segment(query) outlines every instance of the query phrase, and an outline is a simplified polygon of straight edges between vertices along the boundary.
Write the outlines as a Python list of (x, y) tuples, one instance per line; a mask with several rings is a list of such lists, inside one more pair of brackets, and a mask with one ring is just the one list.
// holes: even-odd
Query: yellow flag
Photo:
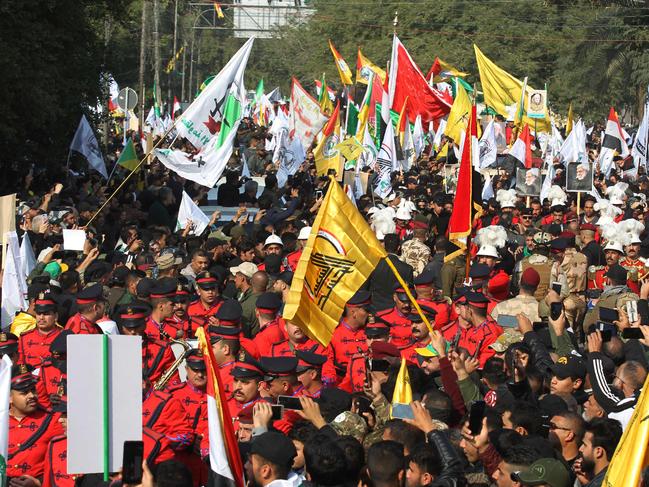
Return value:
[(440, 82), (448, 79), (451, 77), (464, 77), (468, 75), (468, 73), (459, 71), (457, 68), (450, 64), (445, 62), (437, 57), (438, 67), (438, 74), (434, 76), (433, 82)]
[(352, 76), (352, 72), (347, 64), (344, 59), (336, 49), (333, 44), (331, 40), (329, 40), (329, 46), (334, 58), (335, 63), (339, 73), (341, 80), (344, 85), (353, 85)]
[(621, 439), (610, 462), (602, 485), (606, 487), (634, 487), (639, 485), (642, 471), (649, 463), (649, 384), (649, 375), (645, 382), (631, 418), (625, 429)]
[(534, 119), (526, 116), (529, 95), (534, 89), (528, 84), (525, 88), (526, 95), (522, 97), (524, 83), (499, 67), (484, 55), (474, 43), (474, 48), (479, 71), (481, 84), (484, 95), (485, 104), (509, 120), (515, 120), (520, 99), (524, 99), (524, 115), (522, 119), (523, 125), (527, 124), (531, 127), (536, 127), (539, 132), (547, 132), (551, 130), (550, 120), (546, 110), (546, 115), (544, 119)]
[(339, 184), (330, 179), (329, 188), (312, 227), (311, 233), (298, 263), (283, 314), (284, 318), (298, 325), (311, 337), (325, 346), (329, 343), (333, 332), (338, 324), (346, 303), (358, 290), (367, 279), (382, 258), (388, 257), (385, 250), (367, 223), (347, 196)]
[[(399, 372), (396, 381), (392, 399), (392, 407), (396, 404), (410, 404), (412, 401), (412, 392), (407, 365), (406, 359), (402, 358)], [(392, 416), (392, 410), (391, 412), (391, 418)]]
[(456, 96), (447, 119), (447, 124), (444, 131), (444, 135), (451, 138), (456, 144), (460, 145), (461, 134), (465, 132), (472, 109), (472, 104), (468, 94), (462, 84), (456, 81), (455, 80), (456, 90)]
[(448, 144), (449, 144), (446, 140), (443, 145), (436, 155), (436, 160), (439, 160), (448, 156)]
[(382, 85), (385, 81), (386, 77), (386, 72), (382, 69), (373, 63), (366, 57), (364, 56), (359, 47), (357, 56), (356, 77), (356, 83), (365, 84), (369, 84), (371, 73), (375, 73), (381, 80)]
[(364, 149), (363, 145), (359, 141), (356, 137), (352, 136), (336, 145), (334, 148), (338, 150), (343, 157), (348, 161), (356, 159), (361, 155)]
[(572, 103), (569, 104), (568, 113), (566, 126), (565, 133), (566, 138), (572, 130), (573, 126), (573, 114)]
[(339, 104), (338, 102), (330, 118), (321, 131), (322, 136), (314, 151), (315, 164), (318, 176), (327, 175), (330, 169), (335, 170), (337, 179), (342, 180), (343, 172), (343, 159), (340, 152), (337, 148), (340, 141), (340, 135)]

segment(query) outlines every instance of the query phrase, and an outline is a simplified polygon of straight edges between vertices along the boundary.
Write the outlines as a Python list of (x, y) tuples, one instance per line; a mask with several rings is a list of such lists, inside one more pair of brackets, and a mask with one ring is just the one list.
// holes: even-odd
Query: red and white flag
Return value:
[(217, 365), (212, 349), (203, 329), (199, 328), (196, 333), (198, 340), (198, 349), (202, 352), (207, 371), (207, 399), (210, 467), (213, 472), (225, 480), (229, 480), (236, 487), (244, 487), (243, 465), (234, 431), (232, 418), (227, 407), (227, 399), (220, 379)]
[(613, 107), (611, 108), (602, 140), (599, 161), (600, 170), (607, 176), (608, 176), (613, 166), (613, 162), (614, 156), (618, 155), (624, 158), (628, 156), (630, 152), (616, 113)]
[(410, 120), (415, 120), (417, 116), (421, 115), (422, 122), (426, 122), (439, 119), (449, 113), (453, 102), (452, 97), (446, 92), (442, 92), (430, 86), (421, 71), (396, 35), (393, 39), (392, 51), (388, 81), (389, 98), (391, 103), (391, 109), (400, 113), (407, 97), (409, 101), (407, 109), (407, 113)]
[(522, 163), (526, 169), (532, 168), (532, 152), (531, 147), (532, 137), (530, 131), (529, 126), (526, 124), (520, 134), (508, 153)]
[(181, 105), (176, 96), (174, 96), (172, 109), (171, 113), (172, 119), (173, 121), (175, 118), (175, 114), (179, 111), (181, 110)]

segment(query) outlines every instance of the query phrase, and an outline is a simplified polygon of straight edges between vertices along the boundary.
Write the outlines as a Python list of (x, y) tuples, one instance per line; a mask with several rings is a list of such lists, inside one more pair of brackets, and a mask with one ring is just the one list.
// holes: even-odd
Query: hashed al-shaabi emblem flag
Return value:
[(326, 346), (329, 342), (334, 330), (338, 324), (346, 303), (364, 283), (382, 258), (388, 257), (385, 250), (373, 232), (339, 184), (330, 178), (329, 188), (314, 223), (306, 246), (299, 261), (284, 310), (283, 317), (299, 326), (311, 337)]

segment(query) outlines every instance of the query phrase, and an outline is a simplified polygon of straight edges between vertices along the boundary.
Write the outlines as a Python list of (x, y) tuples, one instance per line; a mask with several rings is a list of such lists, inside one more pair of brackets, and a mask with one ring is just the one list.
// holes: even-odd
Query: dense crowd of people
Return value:
[[(649, 369), (648, 240), (644, 225), (648, 211), (649, 179), (614, 171), (607, 177), (597, 174), (594, 193), (566, 193), (563, 166), (557, 162), (551, 195), (544, 200), (516, 195), (512, 161), (503, 156), (492, 183), (494, 196), (483, 202), (466, 249), (449, 240), (447, 232), (454, 196), (445, 192), (443, 159), (428, 149), (409, 171), (393, 173), (391, 194), (381, 200), (368, 193), (355, 200), (359, 212), (367, 219), (423, 312), (422, 318), (386, 263), (382, 262), (348, 303), (327, 347), (281, 316), (298, 262), (331, 180), (316, 174), (312, 150), (298, 171), (280, 188), (267, 129), (245, 119), (239, 130), (237, 147), (218, 190), (218, 206), (238, 208), (229, 222), (215, 211), (205, 232), (195, 235), (190, 221), (177, 230), (177, 214), (183, 190), (198, 204), (206, 204), (208, 189), (186, 181), (153, 160), (94, 217), (112, 190), (97, 176), (73, 172), (61, 176), (36, 167), (20, 177), (16, 229), (29, 237), (37, 263), (28, 280), (28, 305), (0, 333), (0, 353), (13, 359), (7, 473), (10, 487), (63, 486), (101, 484), (99, 477), (66, 472), (66, 337), (70, 334), (117, 333), (142, 337), (142, 421), (146, 463), (143, 485), (206, 485), (216, 479), (210, 469), (205, 360), (197, 349), (187, 353), (181, 382), (171, 344), (193, 339), (201, 327), (209, 338), (234, 425), (249, 485), (260, 487), (335, 486), (400, 487), (465, 486), (599, 486), (635, 406)], [(402, 358), (406, 360), (414, 400), (401, 419), (390, 407)], [(84, 228), (87, 234), (84, 252), (63, 250), (62, 229)], [(262, 192), (256, 179), (240, 177), (244, 160), (251, 175), (265, 178)], [(597, 158), (597, 140), (589, 157)]]

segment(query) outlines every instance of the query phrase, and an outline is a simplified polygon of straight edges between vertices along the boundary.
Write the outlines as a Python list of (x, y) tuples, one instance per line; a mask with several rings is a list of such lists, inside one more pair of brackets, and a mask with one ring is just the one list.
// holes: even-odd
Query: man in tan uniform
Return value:
[(413, 276), (416, 277), (421, 273), (430, 260), (431, 252), (430, 248), (424, 243), (427, 238), (427, 223), (416, 221), (414, 223), (413, 238), (404, 242), (401, 246), (401, 260), (413, 268)]
[(588, 265), (587, 257), (576, 249), (575, 236), (571, 238), (566, 238), (567, 246), (560, 267), (567, 280), (567, 288), (568, 295), (564, 300), (564, 310), (569, 324), (574, 327), (582, 322), (586, 309), (585, 293), (587, 282), (587, 271)]
[(540, 277), (538, 272), (532, 267), (528, 267), (523, 273), (521, 277), (520, 288), (520, 292), (517, 296), (499, 303), (494, 307), (491, 313), (492, 318), (498, 322), (498, 315), (506, 315), (515, 316), (522, 312), (526, 316), (533, 322), (537, 322), (541, 320), (539, 312), (539, 302), (535, 297), (535, 293), (540, 282)]

